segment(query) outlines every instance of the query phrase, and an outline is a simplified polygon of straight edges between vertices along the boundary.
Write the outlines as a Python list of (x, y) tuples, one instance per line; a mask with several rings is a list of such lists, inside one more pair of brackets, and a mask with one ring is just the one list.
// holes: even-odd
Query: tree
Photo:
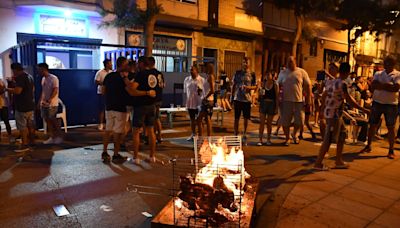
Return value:
[[(375, 35), (376, 39), (378, 39), (380, 34), (391, 35), (393, 30), (399, 23), (397, 19), (399, 15), (398, 12), (400, 4), (398, 0), (391, 2), (387, 4), (383, 4), (381, 0), (342, 0), (338, 5), (338, 9), (336, 12), (336, 18), (344, 21), (340, 29), (343, 30), (347, 30), (348, 36), (348, 58), (351, 51), (351, 46), (355, 44), (356, 40), (366, 32), (369, 32)], [(354, 30), (354, 36), (350, 33)]]
[[(296, 27), (294, 37), (292, 41), (292, 55), (297, 57), (297, 49), (298, 43), (301, 37), (305, 22), (305, 18), (309, 16), (317, 17), (320, 16), (325, 16), (329, 15), (333, 13), (338, 0), (272, 0), (272, 1), (276, 7), (291, 10), (293, 10), (295, 15), (296, 21)], [(262, 4), (269, 0), (244, 0), (243, 3), (245, 9), (248, 14), (262, 18)]]
[(121, 28), (134, 28), (143, 27), (143, 32), (145, 48), (145, 55), (150, 56), (152, 55), (154, 36), (154, 29), (157, 17), (162, 11), (162, 6), (157, 4), (156, 0), (146, 0), (146, 9), (142, 9), (137, 5), (135, 0), (113, 0), (113, 8), (111, 9), (102, 8), (102, 15), (104, 19), (110, 15), (112, 16), (112, 20), (104, 20), (102, 23), (103, 26), (109, 26)]

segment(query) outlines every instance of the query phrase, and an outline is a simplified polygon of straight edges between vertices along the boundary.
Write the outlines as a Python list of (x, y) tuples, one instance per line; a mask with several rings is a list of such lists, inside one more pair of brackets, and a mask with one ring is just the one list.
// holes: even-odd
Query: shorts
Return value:
[(235, 120), (240, 119), (241, 113), (243, 113), (243, 117), (246, 119), (250, 119), (251, 115), (251, 102), (247, 102), (237, 101), (235, 99), (234, 104)]
[(33, 120), (34, 122), (34, 112), (32, 111), (27, 112), (23, 112), (15, 111), (15, 116), (16, 126), (18, 130), (23, 130), (29, 127), (33, 127), (34, 125)]
[(199, 110), (197, 109), (188, 109), (188, 113), (189, 113), (190, 120), (194, 120), (196, 119), (199, 112)]
[(98, 98), (98, 111), (101, 112), (105, 111), (105, 96), (101, 94), (97, 94)]
[(58, 107), (41, 107), (41, 116), (43, 120), (55, 119), (58, 111)]
[(161, 101), (157, 102), (155, 104), (155, 119), (158, 120), (161, 118), (160, 112), (160, 108), (162, 103)]
[(119, 134), (121, 134), (125, 132), (125, 128), (128, 114), (125, 112), (111, 111), (107, 111), (106, 109), (105, 113), (106, 123), (106, 131), (110, 131)]
[(259, 112), (262, 114), (272, 116), (276, 114), (276, 102), (272, 100), (269, 100), (261, 99), (260, 102)]
[(299, 127), (303, 126), (305, 117), (305, 114), (303, 109), (304, 107), (304, 103), (302, 102), (297, 102), (283, 101), (283, 102), (280, 108), (281, 110), (280, 115), (281, 113), (281, 120), (282, 126), (287, 127), (291, 126), (292, 120), (294, 117), (294, 125)]
[(328, 147), (324, 149), (326, 150), (330, 150), (329, 149), (328, 145), (331, 143), (336, 143), (340, 141), (344, 142), (346, 138), (347, 132), (342, 118), (328, 118), (330, 119), (326, 119), (326, 126), (325, 135), (323, 138), (322, 147)]
[(147, 127), (153, 127), (154, 125), (156, 113), (156, 106), (154, 104), (150, 105), (138, 106), (134, 107), (133, 115), (133, 119), (132, 126), (135, 128), (140, 128), (144, 126)]
[(398, 106), (397, 105), (385, 104), (381, 104), (377, 102), (374, 101), (372, 105), (371, 112), (369, 119), (369, 124), (374, 125), (378, 125), (382, 115), (383, 114), (384, 115), (386, 124), (387, 127), (391, 127), (395, 126), (397, 117), (397, 110)]
[(212, 101), (204, 101), (204, 103), (203, 101), (200, 109), (200, 112), (206, 112), (208, 116), (212, 117), (213, 111), (214, 102)]
[(225, 89), (221, 89), (220, 92), (220, 97), (221, 99), (225, 98), (226, 90)]

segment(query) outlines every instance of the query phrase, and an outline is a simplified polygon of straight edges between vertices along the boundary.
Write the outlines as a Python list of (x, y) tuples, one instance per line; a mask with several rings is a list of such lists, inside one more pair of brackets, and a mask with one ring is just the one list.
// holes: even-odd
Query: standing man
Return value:
[(246, 137), (248, 122), (251, 116), (251, 104), (252, 100), (251, 91), (256, 90), (257, 88), (256, 83), (254, 79), (255, 77), (255, 73), (250, 71), (251, 62), (249, 57), (244, 57), (242, 64), (242, 70), (237, 71), (234, 76), (233, 83), (232, 94), (234, 102), (235, 117), (234, 124), (234, 134), (237, 135), (239, 134), (239, 122), (241, 114), (243, 112), (244, 121), (243, 138), (244, 144), (246, 144), (247, 136)]
[(202, 101), (203, 91), (204, 79), (199, 75), (198, 71), (198, 67), (197, 65), (193, 65), (190, 70), (191, 76), (186, 77), (184, 81), (184, 92), (186, 95), (186, 107), (188, 111), (190, 119), (192, 135), (186, 140), (191, 142), (194, 138), (196, 134), (196, 126), (197, 122), (196, 120)]
[(395, 64), (397, 60), (392, 56), (387, 56), (384, 60), (384, 70), (376, 73), (374, 76), (371, 86), (373, 93), (373, 101), (371, 110), (371, 114), (369, 118), (369, 122), (370, 126), (368, 134), (368, 143), (366, 147), (360, 152), (364, 153), (368, 153), (372, 151), (371, 144), (376, 131), (377, 125), (379, 124), (382, 114), (383, 114), (385, 118), (385, 122), (388, 129), (389, 151), (387, 156), (390, 160), (395, 158), (393, 147), (394, 149), (394, 144), (395, 132), (394, 128), (396, 123), (397, 115), (397, 107), (399, 102), (398, 95), (399, 97), (400, 81), (400, 72), (394, 69)]
[(112, 63), (110, 59), (105, 59), (103, 62), (104, 68), (100, 70), (96, 73), (94, 81), (97, 86), (97, 90), (99, 106), (98, 105), (99, 111), (99, 124), (98, 129), (103, 131), (104, 127), (104, 120), (105, 120), (104, 116), (105, 108), (103, 90), (102, 88), (104, 79), (106, 75), (112, 71)]
[(126, 157), (119, 155), (122, 136), (124, 135), (127, 118), (127, 110), (126, 108), (128, 95), (125, 88), (124, 78), (128, 76), (129, 72), (128, 63), (127, 59), (124, 57), (119, 57), (117, 60), (117, 68), (116, 72), (112, 72), (107, 75), (104, 79), (103, 84), (103, 93), (102, 93), (105, 97), (105, 101), (106, 109), (105, 113), (106, 123), (106, 128), (104, 133), (103, 142), (103, 149), (102, 158), (104, 162), (110, 162), (110, 157), (107, 152), (109, 142), (111, 135), (113, 135), (114, 141), (114, 154), (111, 161), (119, 163), (126, 161)]
[[(294, 130), (292, 135), (293, 143), (298, 145), (299, 141), (297, 137), (297, 133), (299, 129), (303, 128), (305, 115), (303, 107), (304, 107), (304, 104), (311, 105), (311, 83), (307, 72), (303, 69), (296, 66), (296, 61), (295, 57), (291, 56), (288, 59), (287, 69), (283, 70), (279, 73), (278, 79), (278, 83), (283, 91), (283, 96), (281, 108), (281, 121), (284, 131), (286, 138), (284, 145), (289, 146), (289, 141), (290, 127), (292, 119), (294, 118)], [(305, 94), (305, 99), (303, 99), (303, 94)]]
[[(11, 126), (9, 120), (8, 102), (8, 98), (6, 96), (6, 86), (5, 82), (1, 79), (0, 80), (0, 121), (3, 121), (5, 125), (8, 136), (9, 143), (12, 143), (13, 140), (12, 135)], [(1, 135), (1, 127), (0, 129), (0, 137)]]
[(148, 59), (149, 63), (150, 73), (157, 76), (158, 85), (156, 93), (156, 97), (155, 99), (156, 101), (155, 105), (156, 109), (155, 118), (154, 131), (155, 129), (157, 143), (161, 143), (162, 139), (161, 135), (162, 127), (160, 116), (160, 109), (162, 102), (163, 89), (165, 88), (165, 84), (164, 75), (159, 71), (155, 68), (155, 58), (153, 57), (149, 57)]
[(61, 132), (59, 123), (56, 117), (58, 111), (59, 101), (59, 82), (58, 78), (54, 75), (49, 73), (48, 64), (44, 63), (39, 63), (37, 69), (38, 67), (38, 72), (42, 79), (41, 83), (42, 87), (42, 91), (40, 101), (40, 105), (41, 115), (44, 121), (46, 121), (47, 125), (49, 129), (50, 136), (47, 140), (42, 143), (46, 144), (59, 144), (63, 142), (63, 140), (61, 136)]
[(155, 153), (156, 143), (154, 131), (154, 127), (156, 107), (156, 94), (159, 89), (159, 83), (156, 75), (152, 74), (155, 73), (148, 68), (149, 64), (148, 59), (142, 55), (138, 60), (140, 68), (141, 64), (145, 69), (140, 71), (136, 76), (134, 82), (132, 82), (126, 77), (124, 77), (124, 81), (126, 86), (126, 89), (131, 96), (140, 97), (136, 101), (133, 112), (133, 136), (134, 156), (134, 160), (135, 164), (140, 164), (140, 160), (138, 156), (139, 149), (140, 143), (140, 129), (144, 126), (148, 135), (150, 149), (149, 162), (156, 162)]
[(26, 73), (20, 63), (12, 63), (11, 66), (12, 71), (15, 78), (15, 88), (8, 88), (7, 91), (15, 96), (14, 97), (15, 117), (17, 129), (18, 129), (22, 138), (22, 142), (19, 149), (15, 150), (15, 152), (27, 152), (31, 149), (28, 146), (29, 143), (32, 144), (34, 143), (34, 111), (35, 107), (34, 98), (34, 81), (32, 76)]

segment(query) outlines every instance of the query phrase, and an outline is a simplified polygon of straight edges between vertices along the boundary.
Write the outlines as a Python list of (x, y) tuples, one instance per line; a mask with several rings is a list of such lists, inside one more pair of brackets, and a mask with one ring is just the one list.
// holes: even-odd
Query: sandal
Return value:
[(314, 165), (312, 169), (316, 171), (329, 171), (330, 168), (328, 166), (324, 165), (320, 166), (322, 167), (316, 166)]
[(335, 169), (348, 169), (350, 167), (348, 163), (344, 162), (343, 164), (336, 164), (334, 168)]

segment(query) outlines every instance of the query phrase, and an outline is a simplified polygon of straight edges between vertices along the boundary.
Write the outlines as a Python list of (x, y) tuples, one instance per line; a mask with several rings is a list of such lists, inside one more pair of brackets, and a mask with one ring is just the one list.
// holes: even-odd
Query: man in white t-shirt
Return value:
[(105, 114), (104, 116), (105, 110), (105, 103), (103, 93), (103, 82), (106, 75), (112, 71), (112, 63), (110, 59), (105, 59), (103, 62), (104, 68), (100, 70), (96, 73), (94, 81), (97, 86), (98, 101), (99, 121), (99, 130), (103, 130), (104, 128)]
[(199, 112), (199, 109), (202, 103), (202, 99), (204, 92), (204, 78), (201, 77), (198, 73), (198, 69), (197, 65), (193, 65), (190, 70), (191, 76), (186, 77), (184, 81), (184, 92), (186, 95), (186, 107), (188, 111), (190, 118), (192, 135), (186, 140), (191, 141), (192, 141), (196, 133), (195, 128), (196, 130), (196, 119)]
[[(300, 128), (303, 128), (304, 120), (305, 116), (304, 111), (304, 100), (309, 106), (311, 103), (311, 83), (307, 72), (303, 69), (296, 66), (296, 58), (292, 56), (288, 58), (288, 64), (287, 68), (279, 73), (278, 79), (278, 83), (282, 89), (283, 93), (282, 103), (281, 108), (281, 121), (284, 131), (286, 137), (285, 144), (287, 146), (289, 145), (289, 141), (290, 127), (292, 119), (294, 118), (294, 130), (292, 136), (294, 145), (299, 143), (297, 136), (297, 133)], [(305, 93), (305, 100), (303, 98)]]
[(373, 93), (373, 102), (371, 110), (371, 114), (369, 118), (369, 122), (370, 126), (368, 134), (368, 145), (360, 152), (367, 153), (372, 152), (371, 143), (376, 131), (376, 128), (380, 121), (382, 114), (384, 115), (386, 124), (388, 131), (389, 150), (388, 157), (390, 159), (394, 159), (394, 150), (395, 128), (398, 110), (397, 107), (398, 107), (399, 99), (398, 100), (400, 85), (400, 72), (394, 69), (396, 63), (396, 59), (392, 56), (387, 56), (384, 60), (384, 66), (385, 70), (375, 73), (371, 86)]
[(56, 115), (58, 111), (59, 99), (59, 82), (58, 78), (54, 75), (49, 73), (48, 65), (45, 63), (39, 63), (38, 66), (38, 72), (41, 77), (42, 75), (41, 87), (42, 85), (42, 91), (40, 101), (41, 115), (44, 121), (46, 121), (50, 136), (47, 140), (42, 143), (46, 144), (59, 144), (63, 142), (61, 135), (60, 126), (56, 118)]

